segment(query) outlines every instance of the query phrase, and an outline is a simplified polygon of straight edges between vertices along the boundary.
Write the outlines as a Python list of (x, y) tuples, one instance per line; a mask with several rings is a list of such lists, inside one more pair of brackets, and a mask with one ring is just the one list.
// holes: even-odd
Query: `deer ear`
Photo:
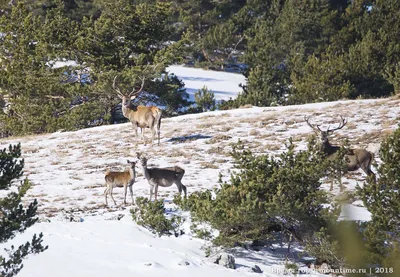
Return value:
[(132, 100), (133, 100), (137, 97), (134, 95), (129, 98)]

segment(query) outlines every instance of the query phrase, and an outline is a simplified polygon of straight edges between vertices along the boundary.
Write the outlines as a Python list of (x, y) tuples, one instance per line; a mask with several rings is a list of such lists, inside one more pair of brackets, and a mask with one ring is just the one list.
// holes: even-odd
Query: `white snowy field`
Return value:
[[(280, 249), (255, 252), (239, 249), (233, 249), (238, 269), (226, 269), (209, 261), (201, 248), (205, 242), (194, 237), (189, 229), (190, 219), (186, 213), (185, 234), (179, 237), (157, 237), (133, 222), (129, 212), (130, 206), (123, 206), (123, 189), (116, 188), (113, 193), (118, 206), (104, 204), (104, 173), (106, 169), (123, 170), (126, 166), (126, 159), (136, 159), (136, 152), (145, 153), (149, 158), (149, 166), (180, 165), (186, 172), (182, 182), (187, 186), (188, 194), (216, 186), (219, 172), (227, 179), (232, 166), (230, 154), (231, 145), (239, 139), (256, 153), (275, 155), (285, 150), (285, 143), (291, 136), (298, 149), (306, 148), (306, 138), (313, 133), (304, 121), (304, 115), (311, 116), (311, 121), (325, 127), (337, 123), (341, 114), (348, 118), (348, 124), (332, 136), (331, 142), (339, 144), (347, 138), (351, 146), (364, 148), (374, 153), (379, 163), (379, 143), (398, 126), (400, 115), (400, 100), (393, 99), (343, 101), (283, 107), (258, 107), (225, 111), (218, 111), (163, 119), (161, 126), (161, 146), (145, 146), (135, 137), (130, 123), (98, 127), (74, 132), (64, 132), (0, 140), (0, 148), (20, 142), (22, 146), (22, 155), (25, 160), (24, 177), (28, 177), (34, 185), (25, 198), (25, 204), (36, 198), (39, 203), (40, 222), (0, 248), (18, 245), (28, 240), (33, 233), (44, 232), (44, 244), (49, 245), (49, 249), (43, 253), (31, 256), (24, 262), (25, 266), (19, 276), (39, 276), (43, 277), (64, 276), (172, 276), (177, 277), (190, 275), (197, 276), (211, 275), (226, 276), (256, 276), (250, 268), (256, 264), (264, 271), (263, 276), (280, 276), (284, 267), (285, 255)], [(218, 76), (228, 73), (197, 70), (203, 81), (191, 85), (194, 90), (205, 85), (217, 91)], [(356, 220), (369, 220), (369, 214), (357, 199), (344, 207), (347, 212), (344, 217)], [(347, 175), (343, 180), (345, 191), (352, 192), (357, 184), (363, 185), (366, 176), (361, 170)], [(148, 197), (149, 187), (143, 176), (141, 168), (137, 165), (138, 176), (134, 188), (134, 195)], [(177, 188), (159, 188), (159, 198), (164, 198), (168, 208), (174, 208), (170, 203)], [(191, 68), (179, 68), (184, 76), (196, 75)], [(332, 192), (333, 197), (340, 196), (339, 188), (335, 186)], [(229, 88), (231, 95), (235, 94), (233, 81)], [(302, 276), (318, 276), (317, 272)], [(329, 183), (323, 186), (329, 190)], [(131, 203), (129, 192), (127, 202)], [(149, 138), (148, 130), (144, 135)]]
[(203, 86), (207, 86), (208, 89), (214, 92), (215, 100), (227, 100), (235, 98), (238, 93), (243, 90), (238, 86), (241, 84), (245, 84), (246, 81), (243, 75), (234, 73), (210, 71), (196, 68), (191, 68), (185, 67), (178, 65), (172, 65), (174, 66), (169, 66), (166, 70), (169, 74), (173, 74), (180, 78), (185, 84), (186, 91), (189, 95), (189, 100), (194, 102), (194, 94), (197, 90), (202, 88)]

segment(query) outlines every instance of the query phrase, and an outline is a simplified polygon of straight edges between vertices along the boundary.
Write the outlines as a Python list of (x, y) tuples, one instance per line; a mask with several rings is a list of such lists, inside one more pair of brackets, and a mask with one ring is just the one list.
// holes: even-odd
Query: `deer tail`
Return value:
[(105, 176), (108, 176), (110, 174), (111, 170), (107, 169), (105, 173)]

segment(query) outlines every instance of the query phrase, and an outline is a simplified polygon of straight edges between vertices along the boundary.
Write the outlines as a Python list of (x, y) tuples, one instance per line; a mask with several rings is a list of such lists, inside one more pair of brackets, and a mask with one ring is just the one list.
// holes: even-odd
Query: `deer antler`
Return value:
[(347, 123), (347, 119), (342, 117), (343, 116), (339, 116), (341, 117), (341, 122), (340, 122), (338, 127), (335, 128), (330, 130), (330, 127), (328, 127), (327, 131), (328, 133), (331, 132), (338, 130), (344, 127)]
[(317, 126), (315, 127), (309, 122), (309, 118), (311, 117), (304, 116), (305, 122), (309, 125), (307, 126), (311, 127), (316, 133), (318, 129), (319, 132), (323, 132), (322, 131), (319, 127), (319, 125), (315, 125)]
[(135, 96), (140, 93), (143, 89), (145, 82), (145, 77), (143, 76), (138, 78), (143, 82), (141, 82), (141, 86), (138, 91), (135, 92), (134, 86), (133, 88), (129, 95), (129, 97)]
[(113, 80), (112, 88), (116, 91), (120, 99), (121, 97), (121, 100), (123, 96), (124, 96), (121, 92), (119, 88), (116, 87), (116, 80), (118, 76), (119, 75), (116, 75)]

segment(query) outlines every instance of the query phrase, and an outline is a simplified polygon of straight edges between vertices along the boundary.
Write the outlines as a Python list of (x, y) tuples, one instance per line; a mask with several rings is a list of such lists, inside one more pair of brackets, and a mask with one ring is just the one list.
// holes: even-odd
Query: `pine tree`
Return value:
[(287, 104), (320, 102), (327, 101), (332, 101), (351, 97), (354, 93), (355, 88), (351, 83), (345, 69), (347, 66), (345, 55), (334, 55), (328, 50), (326, 54), (323, 54), (319, 57), (313, 55), (309, 56), (305, 62), (301, 55), (294, 57), (291, 62), (293, 65), (291, 75), (291, 79), (293, 83), (293, 89), (287, 101)]
[(394, 133), (387, 138), (381, 143), (380, 156), (382, 163), (378, 168), (378, 172), (379, 178), (377, 182), (366, 184), (362, 188), (358, 187), (358, 191), (366, 207), (372, 214), (372, 218), (365, 230), (364, 234), (368, 251), (367, 256), (369, 262), (383, 266), (397, 266), (397, 270), (400, 268), (398, 252), (399, 252), (400, 226), (400, 127)]
[[(38, 204), (36, 200), (30, 204), (26, 209), (21, 204), (22, 198), (30, 187), (29, 181), (26, 178), (16, 192), (9, 193), (5, 198), (0, 199), (0, 242), (3, 243), (13, 238), (19, 233), (23, 232), (37, 222), (36, 213)], [(22, 262), (28, 255), (42, 252), (49, 247), (42, 245), (42, 232), (38, 236), (35, 234), (30, 242), (25, 243), (17, 248), (13, 246), (8, 251), (8, 257), (0, 256), (0, 276), (9, 277), (16, 275), (23, 267)], [(20, 144), (13, 146), (10, 145), (8, 150), (4, 148), (0, 153), (0, 178), (1, 190), (10, 187), (15, 180), (22, 175), (23, 160), (19, 160), (21, 153)]]
[(215, 102), (214, 93), (205, 86), (203, 88), (198, 90), (194, 95), (196, 104), (200, 107), (202, 108), (203, 112), (208, 111), (214, 108), (215, 108)]
[[(249, 38), (245, 60), (252, 68), (249, 73), (248, 85), (247, 90), (237, 99), (243, 104), (244, 100), (251, 104), (260, 105), (285, 104), (293, 89), (292, 71), (296, 69), (293, 61), (299, 62), (299, 57), (302, 57), (304, 65), (311, 55), (318, 58), (322, 55), (329, 44), (331, 37), (337, 32), (335, 21), (338, 15), (336, 11), (331, 10), (328, 1), (315, 1), (311, 0), (297, 1), (272, 1), (272, 2), (264, 16), (259, 19), (249, 31), (247, 37)], [(304, 71), (300, 70), (302, 74), (307, 75)]]
[[(5, 58), (0, 60), (0, 78), (2, 93), (8, 96), (10, 106), (5, 113), (0, 113), (0, 124), (5, 135), (51, 132), (61, 129), (74, 130), (106, 123), (111, 120), (111, 112), (119, 101), (111, 85), (115, 75), (122, 75), (120, 84), (128, 92), (137, 85), (134, 81), (143, 76), (147, 77), (146, 89), (150, 87), (149, 82), (159, 77), (167, 65), (180, 59), (186, 38), (170, 45), (165, 42), (170, 38), (170, 27), (166, 24), (171, 14), (170, 4), (165, 2), (135, 4), (125, 0), (113, 1), (104, 4), (104, 9), (99, 17), (83, 18), (81, 25), (65, 16), (65, 4), (60, 0), (54, 0), (54, 7), (46, 9), (45, 15), (38, 15), (30, 11), (29, 6), (19, 3), (8, 13), (3, 14), (0, 19), (0, 32), (6, 35), (0, 37), (0, 55)], [(63, 60), (74, 60), (77, 66), (54, 68), (53, 63)], [(169, 95), (172, 87), (163, 91)]]
[(65, 50), (74, 40), (74, 34), (77, 26), (64, 17), (60, 9), (49, 11), (45, 18), (35, 15), (24, 5), (20, 3), (13, 7), (11, 12), (4, 15), (0, 18), (0, 32), (6, 35), (0, 37), (1, 44), (0, 53), (5, 58), (0, 60), (1, 67), (5, 70), (0, 70), (0, 81), (2, 85), (2, 92), (8, 96), (9, 105), (7, 114), (1, 114), (0, 120), (10, 135), (47, 132), (67, 127), (66, 122), (63, 117), (68, 116), (72, 101), (81, 91), (82, 85), (69, 80), (74, 71), (67, 68), (53, 68), (52, 65), (56, 60), (71, 59), (71, 52)]
[(231, 246), (244, 244), (249, 241), (269, 241), (275, 239), (278, 234), (288, 239), (289, 243), (293, 241), (301, 242), (314, 233), (327, 226), (329, 216), (337, 216), (337, 211), (331, 213), (323, 209), (322, 205), (326, 199), (326, 195), (320, 188), (321, 184), (319, 180), (323, 174), (320, 157), (317, 151), (310, 146), (309, 151), (303, 151), (299, 153), (294, 153), (294, 145), (290, 142), (288, 146), (288, 150), (276, 158), (265, 155), (256, 156), (241, 144), (235, 145), (232, 153), (236, 168), (240, 170), (237, 174), (232, 174), (229, 182), (221, 183), (221, 188), (214, 191), (216, 196), (213, 200), (211, 191), (193, 193), (185, 204), (192, 213), (193, 220), (210, 222), (211, 226), (219, 230), (219, 235), (214, 242), (220, 245)]

